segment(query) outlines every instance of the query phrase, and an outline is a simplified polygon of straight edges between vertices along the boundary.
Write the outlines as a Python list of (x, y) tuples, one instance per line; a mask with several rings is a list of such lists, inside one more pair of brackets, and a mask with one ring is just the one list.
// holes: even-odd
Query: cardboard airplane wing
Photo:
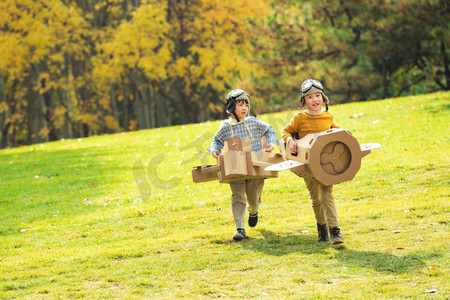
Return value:
[(257, 152), (251, 151), (251, 144), (249, 139), (241, 140), (236, 137), (230, 138), (226, 144), (226, 152), (219, 156), (217, 165), (200, 166), (194, 167), (192, 171), (193, 181), (200, 182), (218, 180), (222, 183), (251, 178), (278, 178), (278, 171), (288, 170), (301, 177), (311, 176), (324, 185), (332, 185), (347, 181), (352, 180), (360, 168), (362, 158), (371, 153), (371, 150), (381, 148), (381, 144), (373, 143), (360, 145), (355, 137), (348, 131), (340, 128), (334, 128), (323, 132), (309, 134), (302, 138), (295, 141), (297, 145), (297, 154), (291, 153), (282, 140), (280, 145), (281, 155), (261, 151)]
[(371, 150), (380, 148), (381, 144), (373, 143), (360, 145), (356, 139), (346, 130), (337, 128), (321, 132), (307, 135), (304, 137), (295, 141), (297, 145), (297, 153), (293, 154), (287, 149), (283, 141), (280, 146), (282, 154), (286, 161), (267, 167), (266, 170), (280, 171), (283, 170), (290, 170), (300, 177), (311, 176), (324, 185), (332, 185), (347, 181), (352, 180), (360, 168), (362, 157), (370, 154)]
[(280, 163), (269, 166), (264, 169), (267, 171), (278, 171), (289, 170), (300, 166), (305, 165), (305, 163), (298, 161), (291, 160), (287, 160), (287, 161), (280, 162)]

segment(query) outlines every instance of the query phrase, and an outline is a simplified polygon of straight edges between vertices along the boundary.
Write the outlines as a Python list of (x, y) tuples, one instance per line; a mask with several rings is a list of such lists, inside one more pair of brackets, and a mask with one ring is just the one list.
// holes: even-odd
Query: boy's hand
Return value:
[(291, 153), (295, 153), (293, 154), (297, 153), (297, 145), (294, 141), (294, 140), (291, 139), (289, 142), (289, 145)]
[(268, 145), (265, 150), (265, 152), (271, 152), (275, 149), (274, 148), (272, 145)]
[(212, 152), (212, 156), (216, 159), (218, 159), (218, 158), (221, 154), (221, 152), (217, 150), (216, 150)]

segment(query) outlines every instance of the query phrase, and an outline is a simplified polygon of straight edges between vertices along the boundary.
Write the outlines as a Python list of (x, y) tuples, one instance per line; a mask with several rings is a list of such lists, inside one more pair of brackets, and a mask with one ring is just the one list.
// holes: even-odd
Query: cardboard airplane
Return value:
[(326, 186), (352, 180), (360, 168), (362, 158), (372, 152), (370, 151), (382, 147), (377, 143), (364, 144), (360, 145), (355, 137), (354, 137), (346, 129), (334, 128), (326, 131), (307, 135), (304, 137), (295, 141), (297, 145), (297, 154), (291, 153), (282, 140), (280, 144), (282, 155), (286, 160), (282, 162), (265, 168), (266, 171), (275, 171), (290, 170), (300, 177), (311, 176)]
[[(262, 151), (251, 151), (251, 139), (246, 139), (242, 140), (237, 137), (231, 137), (225, 144), (225, 152), (219, 156), (217, 164), (213, 165), (197, 166), (192, 169), (192, 173), (193, 181), (197, 183), (214, 180), (218, 180), (222, 183), (226, 183), (238, 180), (260, 178), (278, 178), (278, 171), (265, 170), (266, 167), (274, 165), (285, 160), (280, 154), (271, 153)], [(263, 138), (263, 150), (268, 142)]]
[[(196, 166), (192, 170), (193, 181), (197, 183), (215, 180), (225, 183), (237, 180), (256, 178), (278, 178), (278, 171), (289, 170), (300, 177), (311, 176), (325, 185), (332, 185), (347, 181), (352, 180), (360, 168), (362, 158), (381, 146), (377, 143), (364, 144), (360, 145), (355, 137), (354, 138), (348, 130), (340, 129), (332, 129), (319, 133), (309, 134), (299, 140), (294, 140), (297, 144), (297, 153), (293, 154), (287, 149), (282, 139), (280, 143), (281, 154), (258, 151), (260, 152), (251, 151), (251, 139), (242, 140), (237, 137), (230, 138), (225, 144), (225, 152), (219, 157), (216, 165)], [(263, 140), (263, 150), (268, 142)]]

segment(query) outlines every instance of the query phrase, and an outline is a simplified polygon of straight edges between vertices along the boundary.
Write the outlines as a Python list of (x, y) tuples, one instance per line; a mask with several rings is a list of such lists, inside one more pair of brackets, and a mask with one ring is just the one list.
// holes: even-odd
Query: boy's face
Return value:
[(315, 93), (307, 95), (305, 97), (306, 106), (309, 110), (314, 111), (319, 111), (321, 110), (324, 103), (323, 100), (322, 93), (318, 92), (320, 93)]
[[(236, 114), (240, 120), (245, 118), (248, 115), (249, 111), (249, 105), (246, 101), (242, 100), (237, 100), (236, 103), (235, 112)], [(234, 115), (230, 115), (233, 117), (231, 118), (235, 118)]]

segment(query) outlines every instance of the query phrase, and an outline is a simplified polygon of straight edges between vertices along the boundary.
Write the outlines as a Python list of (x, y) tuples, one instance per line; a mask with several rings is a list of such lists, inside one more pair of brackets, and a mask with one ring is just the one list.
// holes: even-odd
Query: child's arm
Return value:
[(293, 139), (293, 134), (300, 130), (299, 129), (299, 123), (296, 117), (297, 115), (291, 119), (289, 124), (281, 130), (281, 135), (286, 144), (290, 146), (289, 147), (292, 153), (297, 153), (297, 146)]
[(276, 139), (276, 134), (273, 128), (270, 124), (257, 120), (259, 121), (258, 124), (262, 127), (260, 127), (262, 131), (262, 136), (265, 136), (267, 139), (268, 146), (264, 149), (263, 150), (267, 152), (269, 152), (273, 151), (275, 146), (278, 142), (277, 137)]
[(221, 152), (221, 150), (224, 146), (225, 136), (225, 131), (223, 125), (222, 125), (216, 133), (213, 138), (211, 146), (207, 148), (207, 151), (211, 153), (214, 158), (216, 159), (220, 156)]

